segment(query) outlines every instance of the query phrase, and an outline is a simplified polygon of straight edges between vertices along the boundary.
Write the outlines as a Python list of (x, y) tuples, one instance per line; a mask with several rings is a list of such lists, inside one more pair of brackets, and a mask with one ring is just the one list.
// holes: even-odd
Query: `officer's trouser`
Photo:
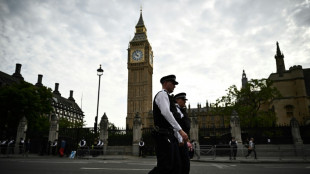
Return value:
[(173, 134), (159, 134), (154, 136), (155, 140), (155, 148), (157, 159), (157, 167), (153, 168), (149, 173), (150, 174), (180, 174), (181, 169), (178, 142), (176, 138), (175, 138)]
[(181, 172), (183, 174), (189, 174), (190, 168), (190, 160), (188, 148), (187, 143), (183, 143), (185, 144), (183, 146), (179, 146), (180, 157), (181, 161), (181, 167), (182, 165)]

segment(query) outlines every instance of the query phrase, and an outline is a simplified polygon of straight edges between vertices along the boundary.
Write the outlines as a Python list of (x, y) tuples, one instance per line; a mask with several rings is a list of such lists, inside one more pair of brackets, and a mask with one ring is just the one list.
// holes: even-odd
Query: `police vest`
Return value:
[[(158, 106), (155, 101), (156, 98), (159, 92), (158, 92), (154, 98), (153, 105), (153, 113), (154, 125), (160, 128), (169, 129), (173, 129), (171, 125), (170, 124), (161, 113), (161, 112)], [(170, 109), (177, 122), (181, 118), (179, 113), (177, 113), (177, 112), (173, 98), (169, 95), (167, 94), (169, 99), (170, 105)]]
[(185, 109), (184, 108), (180, 108), (181, 111), (184, 117), (182, 118), (181, 119), (180, 123), (179, 123), (183, 131), (184, 130), (189, 136), (190, 132), (190, 126), (191, 122)]
[(231, 147), (237, 147), (236, 141), (231, 141)]

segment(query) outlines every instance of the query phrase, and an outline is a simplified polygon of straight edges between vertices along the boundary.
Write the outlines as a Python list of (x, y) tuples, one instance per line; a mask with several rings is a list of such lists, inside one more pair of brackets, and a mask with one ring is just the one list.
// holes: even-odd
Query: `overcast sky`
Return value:
[(294, 65), (301, 65), (305, 68), (310, 68), (310, 4), (308, 0), (193, 0), (86, 0), (52, 0), (48, 1), (36, 0), (0, 0), (0, 71), (10, 74), (14, 73), (16, 63), (22, 63), (21, 73), (26, 81), (36, 84), (38, 74), (43, 74), (43, 85), (54, 89), (55, 83), (59, 83), (59, 89), (63, 97), (69, 97), (69, 90), (74, 90), (74, 97), (84, 112), (87, 126), (93, 126), (96, 114), (98, 82), (96, 71), (101, 63), (104, 73), (101, 78), (101, 90), (98, 122), (105, 111), (109, 121), (120, 127), (125, 127), (125, 120), (127, 112), (127, 84), (128, 80), (127, 59), (127, 50), (129, 41), (133, 38), (135, 30), (140, 14), (140, 6), (142, 5), (143, 18), (147, 29), (148, 39), (152, 46), (154, 54), (153, 97), (161, 88), (159, 81), (162, 76), (170, 74), (175, 74), (179, 83), (174, 93), (186, 92), (192, 109), (200, 102), (204, 108), (207, 100), (212, 104), (218, 98), (226, 94), (226, 89), (232, 85), (241, 86), (241, 77), (243, 68), (249, 79), (268, 78), (271, 73), (276, 72), (276, 66), (274, 56), (276, 52), (276, 42), (279, 42), (281, 50), (284, 54), (286, 69)]

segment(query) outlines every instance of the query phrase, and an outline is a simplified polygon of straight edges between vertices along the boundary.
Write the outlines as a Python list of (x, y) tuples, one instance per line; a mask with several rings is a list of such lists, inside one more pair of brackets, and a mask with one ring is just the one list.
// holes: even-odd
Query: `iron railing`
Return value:
[[(272, 159), (276, 159), (280, 160), (287, 159), (303, 159), (305, 160), (310, 159), (310, 146), (297, 146), (295, 147), (283, 145), (274, 145), (268, 146), (263, 145), (259, 146), (256, 146), (255, 150), (256, 152), (257, 158)], [(200, 155), (202, 157), (206, 158), (215, 159), (218, 157), (225, 157), (230, 158), (230, 155), (232, 155), (232, 148), (229, 147), (229, 145), (202, 145), (201, 144), (200, 149), (196, 149)], [(248, 148), (243, 147), (239, 147), (237, 150), (237, 158), (244, 158), (245, 160), (245, 157), (248, 153)], [(254, 152), (251, 152), (251, 153), (248, 158), (254, 158)]]

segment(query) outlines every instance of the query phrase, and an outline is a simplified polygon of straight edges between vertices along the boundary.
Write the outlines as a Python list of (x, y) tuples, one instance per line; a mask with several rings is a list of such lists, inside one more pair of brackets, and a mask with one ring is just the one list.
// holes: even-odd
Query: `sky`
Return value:
[(55, 83), (59, 83), (59, 91), (63, 97), (68, 98), (70, 89), (74, 91), (73, 96), (76, 102), (84, 110), (86, 127), (92, 127), (96, 116), (98, 88), (99, 79), (96, 72), (101, 63), (104, 72), (101, 78), (99, 113), (98, 123), (105, 112), (109, 121), (119, 127), (125, 127), (127, 110), (128, 75), (127, 64), (127, 51), (128, 45), (135, 33), (135, 27), (139, 19), (141, 7), (148, 38), (154, 52), (153, 89), (153, 96), (161, 89), (160, 78), (166, 75), (175, 74), (178, 83), (173, 94), (185, 91), (191, 108), (196, 108), (198, 103), (205, 107), (207, 102), (214, 103), (217, 99), (226, 94), (226, 90), (232, 85), (241, 86), (242, 71), (245, 70), (248, 79), (255, 79), (268, 78), (270, 74), (276, 72), (275, 57), (277, 40), (284, 55), (285, 66), (287, 70), (294, 65), (300, 65), (304, 68), (310, 68), (310, 0), (169, 0), (45, 0), (0, 0), (0, 71), (10, 74), (14, 74), (16, 62), (22, 64), (21, 73), (26, 81), (35, 84), (39, 73), (43, 75), (42, 85), (55, 89)]

